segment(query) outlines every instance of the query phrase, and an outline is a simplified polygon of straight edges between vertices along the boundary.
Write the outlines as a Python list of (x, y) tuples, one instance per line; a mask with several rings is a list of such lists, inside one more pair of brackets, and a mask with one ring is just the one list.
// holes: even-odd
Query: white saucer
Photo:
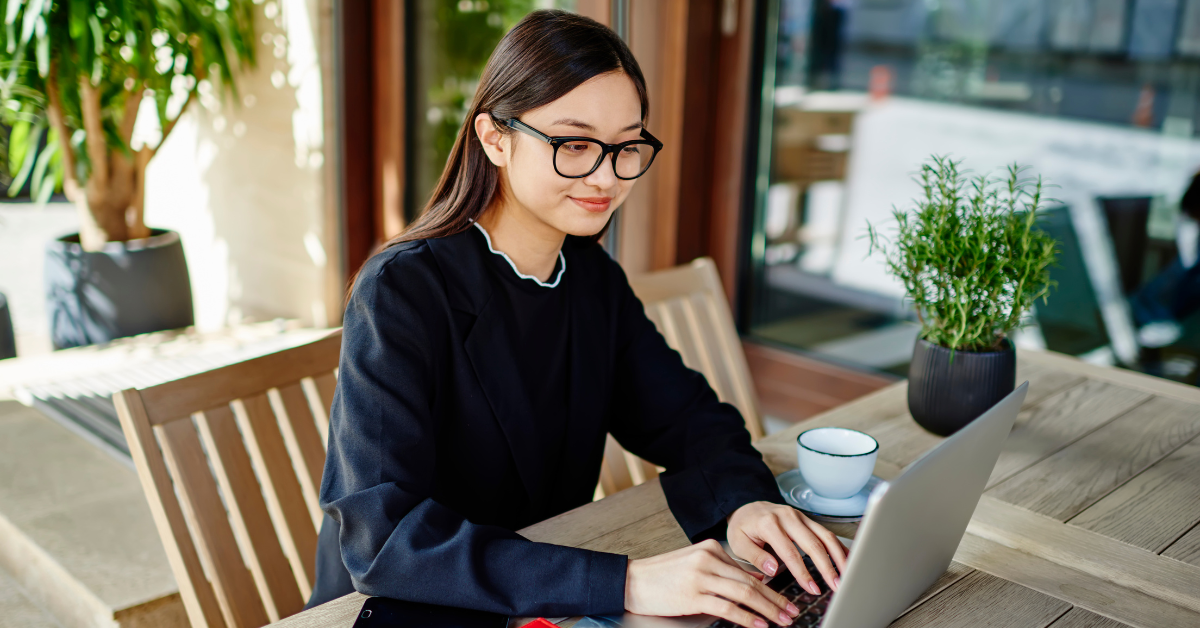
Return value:
[(829, 522), (852, 522), (861, 520), (866, 508), (869, 495), (883, 480), (873, 475), (858, 493), (846, 499), (830, 499), (818, 495), (807, 485), (798, 469), (793, 469), (776, 476), (777, 485), (786, 502), (814, 519)]

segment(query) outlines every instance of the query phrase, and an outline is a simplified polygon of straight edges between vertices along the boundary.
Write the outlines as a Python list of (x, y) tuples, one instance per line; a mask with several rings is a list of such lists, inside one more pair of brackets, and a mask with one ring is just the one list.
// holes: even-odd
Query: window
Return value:
[(407, 25), (409, 93), (408, 194), (405, 205), (409, 220), (415, 218), (423, 208), (440, 176), (477, 86), (480, 75), (491, 53), (504, 34), (530, 11), (544, 8), (575, 9), (575, 0), (435, 0), (406, 3)]
[(899, 283), (886, 273), (878, 256), (868, 256), (867, 222), (889, 229), (891, 207), (905, 208), (920, 191), (910, 177), (931, 153), (960, 157), (973, 172), (998, 172), (1017, 161), (1059, 186), (1050, 192), (1061, 206), (1047, 212), (1044, 227), (1061, 241), (1060, 265), (1053, 273), (1060, 286), (1017, 335), (1018, 345), (1043, 347), (1107, 364), (1120, 364), (1195, 383), (1200, 345), (1200, 320), (1190, 302), (1200, 305), (1200, 279), (1194, 278), (1198, 227), (1180, 216), (1179, 200), (1200, 165), (1200, 143), (1195, 139), (1200, 91), (1200, 0), (772, 0), (765, 21), (760, 163), (749, 249), (753, 280), (747, 291), (750, 335), (852, 365), (904, 374), (917, 329)]

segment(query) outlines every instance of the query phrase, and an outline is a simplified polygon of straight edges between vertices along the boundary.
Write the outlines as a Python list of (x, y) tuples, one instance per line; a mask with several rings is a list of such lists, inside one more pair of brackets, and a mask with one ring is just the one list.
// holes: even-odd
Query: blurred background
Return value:
[[(1197, 227), (1180, 202), (1200, 163), (1195, 133), (1200, 82), (1200, 0), (431, 0), (421, 1), (245, 0), (252, 22), (255, 63), (234, 73), (235, 90), (199, 94), (151, 161), (145, 175), (145, 224), (178, 233), (186, 257), (194, 333), (216, 333), (270, 320), (280, 330), (337, 326), (346, 282), (371, 251), (417, 217), (438, 177), (488, 56), (501, 36), (528, 11), (547, 7), (578, 11), (610, 25), (629, 41), (651, 82), (650, 125), (669, 147), (620, 212), (609, 248), (631, 273), (664, 268), (707, 254), (717, 261), (755, 369), (787, 373), (777, 388), (801, 414), (835, 402), (796, 380), (814, 368), (869, 385), (904, 375), (917, 328), (900, 287), (864, 239), (868, 222), (887, 230), (893, 207), (906, 208), (919, 191), (910, 177), (929, 154), (951, 155), (975, 173), (998, 172), (1015, 161), (1054, 184), (1045, 223), (1061, 244), (1056, 289), (1017, 335), (1017, 343), (1195, 384), (1200, 353), (1200, 320), (1193, 316)], [(40, 356), (67, 345), (55, 333), (45, 261), (48, 242), (79, 230), (79, 213), (64, 195), (61, 176), (46, 204), (35, 202), (25, 165), (28, 130), (7, 122), (0, 184), (18, 183), (0, 205), (0, 280), (17, 356)]]

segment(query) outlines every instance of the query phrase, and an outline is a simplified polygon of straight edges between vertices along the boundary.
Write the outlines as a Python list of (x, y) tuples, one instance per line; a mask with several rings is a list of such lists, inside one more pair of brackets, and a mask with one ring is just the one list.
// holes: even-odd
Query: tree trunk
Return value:
[[(109, 148), (103, 129), (100, 93), (85, 77), (80, 77), (81, 112), (87, 136), (86, 150), (90, 159), (91, 171), (86, 184), (73, 199), (80, 213), (80, 240), (84, 249), (90, 251), (101, 250), (108, 241), (124, 241), (148, 237), (150, 233), (143, 220), (145, 175), (146, 168), (156, 150), (147, 147), (137, 151), (113, 150)], [(144, 92), (144, 86), (127, 95), (122, 118), (118, 122), (118, 134), (127, 145), (130, 141), (137, 114)], [(56, 90), (52, 90), (51, 109), (61, 122)], [(66, 153), (70, 156), (70, 145), (65, 143)]]
[(148, 237), (150, 234), (143, 221), (145, 170), (154, 151), (143, 149), (133, 154), (132, 159), (121, 153), (111, 152), (107, 155), (110, 166), (107, 180), (100, 180), (94, 173), (75, 202), (81, 218), (80, 237), (84, 250), (93, 251), (102, 249), (107, 242), (128, 240)]

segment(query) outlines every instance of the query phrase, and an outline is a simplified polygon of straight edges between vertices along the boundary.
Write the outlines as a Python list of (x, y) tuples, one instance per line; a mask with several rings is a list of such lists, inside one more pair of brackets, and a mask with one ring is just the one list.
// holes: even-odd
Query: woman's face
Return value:
[[(514, 131), (503, 135), (495, 131), (488, 114), (481, 114), (476, 120), (476, 129), (490, 160), (500, 168), (502, 201), (505, 211), (512, 211), (563, 234), (586, 236), (597, 234), (604, 226), (613, 212), (625, 199), (636, 181), (619, 179), (615, 176), (610, 155), (587, 177), (576, 179), (566, 178), (556, 173), (553, 162), (554, 150), (552, 146), (534, 137)], [(594, 77), (557, 100), (521, 115), (522, 122), (548, 136), (581, 136), (594, 138), (609, 144), (639, 139), (642, 126), (640, 100), (632, 80), (624, 72), (613, 72)]]

